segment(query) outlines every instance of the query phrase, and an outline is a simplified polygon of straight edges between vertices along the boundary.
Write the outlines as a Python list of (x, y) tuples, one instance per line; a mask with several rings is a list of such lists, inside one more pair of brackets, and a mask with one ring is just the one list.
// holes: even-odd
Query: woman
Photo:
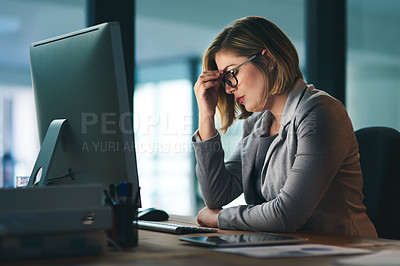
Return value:
[[(219, 34), (206, 52), (204, 58), (204, 71), (199, 77), (194, 87), (199, 109), (199, 128), (192, 137), (197, 161), (196, 172), (206, 206), (198, 214), (198, 223), (204, 226), (244, 230), (282, 232), (292, 232), (298, 230), (309, 230), (365, 236), (376, 236), (375, 228), (366, 214), (363, 203), (362, 182), (357, 143), (351, 122), (343, 105), (338, 100), (304, 82), (297, 53), (289, 38), (273, 23), (261, 17), (247, 17), (239, 20)], [(244, 119), (242, 138), (229, 160), (225, 162), (219, 133), (215, 130), (214, 117), (218, 108), (222, 125), (221, 129), (224, 133), (237, 118)], [(227, 208), (223, 207), (244, 192), (247, 205)]]

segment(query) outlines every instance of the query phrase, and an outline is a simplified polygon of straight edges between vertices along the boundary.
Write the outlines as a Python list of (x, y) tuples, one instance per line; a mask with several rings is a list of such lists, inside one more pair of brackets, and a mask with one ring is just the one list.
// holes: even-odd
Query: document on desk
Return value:
[(344, 265), (354, 265), (375, 266), (379, 266), (386, 265), (384, 266), (395, 265), (399, 265), (400, 263), (400, 251), (398, 250), (384, 250), (373, 254), (362, 256), (360, 256), (349, 258), (340, 259), (334, 262), (337, 264)]
[(219, 248), (211, 249), (214, 251), (235, 254), (253, 257), (258, 258), (268, 258), (291, 257), (319, 256), (341, 255), (360, 254), (367, 254), (372, 252), (365, 249), (342, 247), (328, 245), (314, 244), (302, 244), (300, 245), (287, 245), (269, 246), (249, 247), (227, 248)]

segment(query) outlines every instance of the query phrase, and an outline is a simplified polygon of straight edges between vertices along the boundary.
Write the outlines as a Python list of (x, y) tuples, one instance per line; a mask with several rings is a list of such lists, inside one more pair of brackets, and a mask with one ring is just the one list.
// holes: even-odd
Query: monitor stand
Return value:
[(46, 186), (47, 181), (48, 177), (56, 150), (59, 145), (62, 134), (64, 128), (68, 123), (66, 119), (54, 119), (49, 126), (42, 144), (29, 180), (27, 187), (41, 187)]

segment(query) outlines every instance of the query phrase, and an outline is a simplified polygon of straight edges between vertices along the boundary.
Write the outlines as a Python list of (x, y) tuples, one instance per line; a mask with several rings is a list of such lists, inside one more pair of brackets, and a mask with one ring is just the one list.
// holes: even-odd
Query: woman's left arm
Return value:
[(296, 130), (287, 134), (296, 134), (297, 144), (297, 151), (294, 157), (293, 165), (287, 174), (286, 182), (275, 199), (256, 206), (245, 205), (221, 210), (218, 216), (218, 221), (220, 229), (235, 229), (264, 231), (287, 232), (294, 231), (302, 227), (311, 215), (318, 204), (329, 188), (336, 174), (347, 155), (353, 140), (354, 132), (346, 111), (341, 103), (328, 97), (307, 106), (306, 110), (296, 112), (296, 119), (291, 122), (295, 124)]

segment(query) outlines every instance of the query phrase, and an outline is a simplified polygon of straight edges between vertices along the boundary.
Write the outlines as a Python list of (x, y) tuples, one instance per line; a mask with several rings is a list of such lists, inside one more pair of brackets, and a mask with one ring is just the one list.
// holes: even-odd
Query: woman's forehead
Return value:
[(238, 65), (242, 63), (243, 60), (247, 60), (246, 59), (245, 57), (238, 56), (235, 54), (231, 52), (225, 51), (219, 51), (221, 52), (217, 52), (215, 56), (215, 60), (218, 70), (222, 70), (226, 71), (229, 67), (233, 67)]

